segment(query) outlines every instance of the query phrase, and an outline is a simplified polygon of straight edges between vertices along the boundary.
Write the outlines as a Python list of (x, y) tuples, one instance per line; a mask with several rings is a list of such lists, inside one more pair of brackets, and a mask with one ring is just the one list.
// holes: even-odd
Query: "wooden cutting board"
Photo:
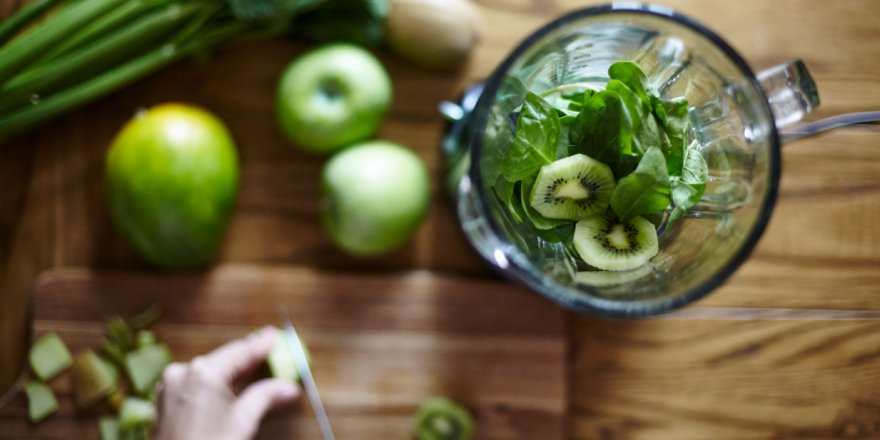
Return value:
[[(471, 407), (477, 420), (478, 439), (560, 439), (565, 437), (567, 332), (566, 315), (559, 308), (524, 290), (499, 281), (464, 279), (416, 272), (388, 275), (319, 272), (313, 270), (248, 266), (224, 266), (204, 274), (106, 273), (70, 269), (47, 272), (38, 278), (33, 289), (34, 333), (57, 331), (74, 352), (99, 345), (103, 320), (111, 315), (131, 316), (158, 302), (165, 312), (154, 330), (170, 347), (176, 360), (186, 360), (266, 324), (278, 324), (277, 305), (285, 305), (311, 352), (315, 377), (338, 439), (410, 439), (410, 420), (420, 401), (431, 395), (449, 396)], [(26, 401), (21, 395), (0, 411), (0, 438), (98, 438), (95, 418), (75, 415), (69, 393), (69, 379), (66, 374), (53, 381), (62, 409), (42, 424), (31, 426), (27, 421)], [(307, 404), (274, 413), (263, 424), (261, 439), (316, 439), (320, 436)]]

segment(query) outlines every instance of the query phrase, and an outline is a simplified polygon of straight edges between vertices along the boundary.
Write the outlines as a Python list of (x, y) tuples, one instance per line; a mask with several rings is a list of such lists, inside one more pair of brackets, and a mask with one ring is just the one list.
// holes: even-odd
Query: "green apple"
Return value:
[(391, 80), (379, 60), (362, 48), (353, 45), (340, 43), (322, 46), (307, 53), (292, 62), (283, 73), (277, 90), (276, 105), (278, 122), (284, 134), (293, 144), (314, 153), (330, 153), (350, 144), (366, 139), (377, 130), (390, 106), (392, 97)]
[(372, 256), (387, 253), (401, 246), (411, 238), (425, 217), (430, 199), (430, 179), (426, 165), (419, 156), (402, 146), (387, 141), (370, 141), (349, 148), (335, 155), (326, 163), (322, 173), (322, 223), (333, 241), (344, 251), (357, 256)]
[(203, 265), (213, 257), (220, 245), (237, 196), (238, 182), (238, 160), (234, 141), (222, 122), (205, 110), (181, 104), (162, 104), (140, 113), (126, 124), (112, 143), (106, 159), (106, 188), (111, 216), (117, 228), (138, 253), (151, 264), (167, 268), (182, 268)]

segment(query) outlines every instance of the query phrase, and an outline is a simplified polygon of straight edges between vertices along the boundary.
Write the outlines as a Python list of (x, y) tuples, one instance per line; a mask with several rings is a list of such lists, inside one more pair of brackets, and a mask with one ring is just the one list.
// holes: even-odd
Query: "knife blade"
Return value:
[(295, 366), (301, 377), (302, 383), (311, 405), (324, 440), (335, 440), (330, 423), (321, 400), (301, 341), (290, 318), (288, 311), (283, 306), (279, 306), (278, 311), (279, 317), (282, 323), (283, 335), (287, 346), (294, 360)]

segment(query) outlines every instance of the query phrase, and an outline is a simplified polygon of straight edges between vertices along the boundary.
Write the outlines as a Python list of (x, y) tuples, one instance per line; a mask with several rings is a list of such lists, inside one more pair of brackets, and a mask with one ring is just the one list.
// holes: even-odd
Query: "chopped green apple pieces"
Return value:
[(147, 400), (129, 397), (124, 401), (119, 414), (119, 433), (121, 439), (144, 440), (149, 440), (152, 429), (157, 419), (157, 412), (155, 404)]
[(72, 368), (72, 376), (73, 394), (76, 407), (80, 409), (85, 409), (94, 405), (109, 395), (116, 389), (118, 378), (118, 373), (111, 364), (101, 358), (90, 349), (77, 355)]
[[(300, 375), (292, 354), (286, 342), (285, 334), (280, 331), (272, 350), (267, 358), (267, 362), (270, 372), (273, 377), (290, 381), (295, 382), (300, 380)], [(311, 359), (306, 345), (300, 340), (308, 362), (311, 364)]]
[(52, 332), (45, 334), (37, 340), (31, 349), (29, 355), (30, 365), (37, 377), (44, 381), (48, 381), (72, 364), (72, 356), (65, 344), (56, 333)]
[(414, 420), (414, 427), (416, 435), (419, 440), (466, 440), (471, 438), (474, 428), (474, 421), (467, 409), (450, 399), (439, 397), (434, 397), (426, 400), (419, 407)]
[(119, 434), (120, 424), (119, 419), (114, 416), (102, 416), (98, 421), (101, 440), (119, 440), (120, 438)]
[(35, 381), (31, 381), (26, 385), (25, 390), (28, 400), (28, 405), (29, 417), (32, 422), (39, 422), (55, 412), (58, 408), (58, 403), (51, 389), (43, 383)]
[(144, 395), (150, 391), (159, 379), (166, 366), (171, 362), (171, 355), (167, 347), (163, 344), (153, 344), (144, 346), (127, 354), (125, 360), (125, 367), (134, 390), (140, 395)]

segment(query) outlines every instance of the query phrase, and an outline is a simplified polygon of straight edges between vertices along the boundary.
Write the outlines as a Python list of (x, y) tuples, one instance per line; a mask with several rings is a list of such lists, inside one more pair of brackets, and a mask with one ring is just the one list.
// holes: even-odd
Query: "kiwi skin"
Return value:
[(392, 0), (388, 17), (386, 21), (386, 43), (398, 55), (419, 66), (436, 71), (450, 71), (463, 63), (479, 40), (482, 20), (478, 7), (468, 0)]
[(658, 253), (659, 249), (656, 231), (653, 224), (641, 217), (637, 217), (626, 222), (622, 222), (614, 217), (606, 215), (593, 217), (580, 221), (576, 224), (574, 238), (574, 245), (580, 257), (586, 263), (601, 270), (618, 271), (635, 269), (647, 262)]

